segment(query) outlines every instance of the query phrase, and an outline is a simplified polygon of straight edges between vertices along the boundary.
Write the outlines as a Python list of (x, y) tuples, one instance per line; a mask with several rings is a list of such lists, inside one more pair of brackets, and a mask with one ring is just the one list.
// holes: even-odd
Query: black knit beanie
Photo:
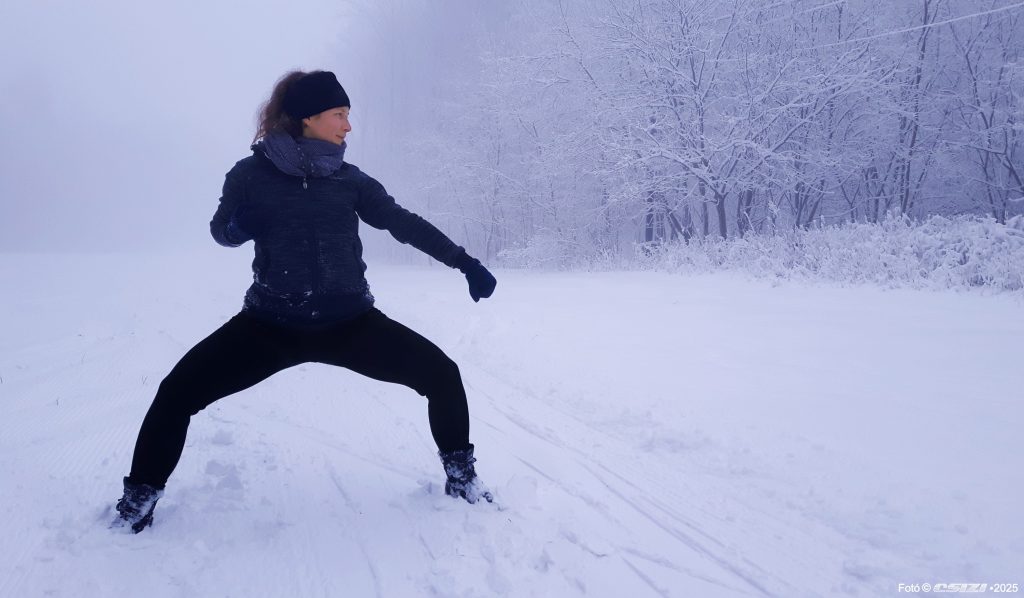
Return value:
[(297, 121), (335, 107), (351, 107), (349, 97), (338, 81), (334, 73), (329, 71), (321, 71), (306, 75), (293, 82), (285, 92), (284, 103), (284, 111), (291, 117)]

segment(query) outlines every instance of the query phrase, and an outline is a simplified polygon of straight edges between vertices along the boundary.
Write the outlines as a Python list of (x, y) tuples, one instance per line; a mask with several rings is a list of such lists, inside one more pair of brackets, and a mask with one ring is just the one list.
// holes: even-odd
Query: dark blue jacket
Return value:
[(398, 241), (412, 245), (445, 265), (455, 267), (465, 251), (429, 222), (398, 205), (379, 182), (347, 162), (327, 177), (302, 177), (285, 174), (263, 153), (260, 143), (252, 146), (253, 155), (238, 161), (226, 175), (220, 202), (210, 224), (212, 237), (221, 245), (234, 247), (253, 239), (255, 255), (252, 265), (254, 282), (246, 292), (243, 309), (255, 316), (281, 323), (302, 325), (345, 320), (363, 313), (374, 304), (365, 275), (366, 265), (362, 259), (362, 247), (358, 234), (359, 219), (376, 228), (389, 231)]

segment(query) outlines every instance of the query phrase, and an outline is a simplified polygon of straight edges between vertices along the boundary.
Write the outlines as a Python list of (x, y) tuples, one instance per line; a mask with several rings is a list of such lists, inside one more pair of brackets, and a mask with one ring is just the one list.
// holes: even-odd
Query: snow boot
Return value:
[(481, 497), (489, 503), (493, 501), (493, 496), (489, 488), (480, 481), (476, 474), (473, 464), (476, 460), (473, 455), (474, 448), (471, 443), (467, 449), (439, 453), (447, 476), (445, 487), (446, 496), (459, 497), (474, 505)]
[(115, 508), (119, 514), (109, 526), (116, 529), (129, 527), (133, 533), (138, 533), (153, 523), (153, 512), (157, 501), (163, 494), (164, 490), (148, 484), (131, 482), (127, 476), (123, 478), (124, 489), (124, 495), (117, 503)]

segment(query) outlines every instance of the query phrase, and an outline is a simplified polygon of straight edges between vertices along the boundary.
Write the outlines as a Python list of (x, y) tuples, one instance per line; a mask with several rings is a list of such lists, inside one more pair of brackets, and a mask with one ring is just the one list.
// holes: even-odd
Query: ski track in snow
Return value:
[[(370, 278), (383, 311), (435, 341), (459, 363), (468, 392), (480, 474), (496, 493), (496, 503), (472, 505), (443, 496), (443, 474), (427, 427), (425, 400), (412, 391), (318, 364), (297, 366), (216, 404), (194, 418), (183, 458), (158, 506), (155, 525), (137, 536), (106, 529), (130, 461), (135, 435), (160, 380), (186, 350), (234, 312), (222, 300), (234, 291), (213, 272), (193, 273), (184, 257), (165, 257), (162, 266), (126, 256), (41, 257), (0, 255), (0, 275), (35, 270), (38, 303), (3, 298), (4, 328), (13, 334), (0, 342), (0, 469), (6, 537), (0, 559), (0, 596), (154, 596), (870, 596), (895, 594), (896, 583), (1020, 581), (1008, 563), (1024, 563), (1024, 531), (1007, 530), (999, 495), (980, 495), (966, 488), (926, 499), (906, 487), (872, 480), (897, 480), (882, 452), (863, 453), (785, 419), (770, 420), (759, 402), (728, 404), (750, 393), (713, 395), (721, 385), (692, 383), (679, 396), (672, 364), (694, 355), (710, 379), (731, 375), (734, 362), (719, 352), (732, 344), (764, 355), (774, 347), (749, 348), (749, 328), (723, 329), (692, 354), (651, 326), (688, 312), (657, 312), (662, 304), (689, 309), (720, 301), (728, 314), (757, 309), (759, 294), (801, 301), (798, 311), (810, 328), (834, 316), (832, 294), (848, 292), (877, 312), (903, 309), (904, 295), (823, 288), (779, 288), (717, 276), (696, 279), (644, 273), (568, 274), (500, 273), (496, 297), (466, 308), (461, 279), (442, 269), (374, 268)], [(1021, 305), (1005, 298), (916, 293), (912, 302), (938, 312), (961, 305), (960, 322), (973, 311), (997, 310), (1017, 328), (981, 328), (995, 344), (1021, 338)], [(80, 294), (48, 293), (100, 265), (149, 283)], [(744, 374), (768, 390), (811, 354), (791, 348), (762, 367), (748, 361)], [(968, 423), (1000, 443), (1023, 414), (1020, 404), (999, 395), (998, 380), (988, 384), (1007, 428)], [(956, 401), (934, 405), (930, 422), (962, 426)], [(985, 355), (988, 371), (1005, 371), (1016, 353), (994, 349)], [(203, 293), (182, 291), (174, 281), (186, 276), (203, 280)], [(1004, 487), (1020, 497), (1020, 474), (1008, 472)], [(791, 412), (815, 421), (815, 402)], [(789, 330), (813, 341), (816, 328)], [(574, 296), (608, 296), (579, 306)], [(962, 506), (971, 518), (946, 520)], [(589, 336), (588, 322), (601, 327), (604, 336)], [(1003, 530), (1004, 535), (988, 537), (976, 530)], [(917, 406), (937, 402), (923, 392)]]

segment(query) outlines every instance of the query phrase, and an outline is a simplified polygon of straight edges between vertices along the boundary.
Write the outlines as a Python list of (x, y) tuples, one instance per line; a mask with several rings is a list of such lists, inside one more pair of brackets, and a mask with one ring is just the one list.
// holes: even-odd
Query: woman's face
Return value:
[(330, 109), (302, 120), (303, 124), (303, 136), (331, 142), (340, 145), (352, 128), (349, 122), (349, 106)]

